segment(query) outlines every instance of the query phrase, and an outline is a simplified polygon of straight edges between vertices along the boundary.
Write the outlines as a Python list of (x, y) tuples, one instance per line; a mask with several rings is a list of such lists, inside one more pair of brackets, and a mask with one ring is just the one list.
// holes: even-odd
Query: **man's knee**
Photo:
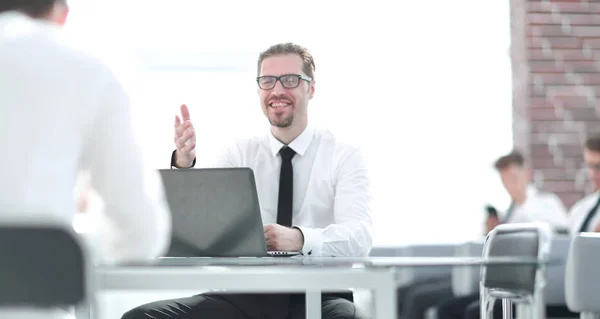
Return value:
[(146, 319), (148, 318), (147, 313), (147, 308), (146, 310), (144, 306), (141, 306), (134, 308), (126, 312), (122, 315), (121, 319)]
[(322, 313), (322, 319), (370, 319), (363, 310), (356, 306), (354, 303), (342, 298), (335, 298), (333, 299), (323, 300)]

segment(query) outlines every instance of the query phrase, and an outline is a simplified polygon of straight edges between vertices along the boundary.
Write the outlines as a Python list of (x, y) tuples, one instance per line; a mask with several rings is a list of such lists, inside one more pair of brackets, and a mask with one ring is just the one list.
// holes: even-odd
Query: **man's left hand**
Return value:
[(276, 224), (269, 224), (264, 226), (264, 233), (266, 245), (268, 250), (287, 251), (299, 251), (302, 249), (304, 242), (303, 234), (299, 229), (286, 227)]

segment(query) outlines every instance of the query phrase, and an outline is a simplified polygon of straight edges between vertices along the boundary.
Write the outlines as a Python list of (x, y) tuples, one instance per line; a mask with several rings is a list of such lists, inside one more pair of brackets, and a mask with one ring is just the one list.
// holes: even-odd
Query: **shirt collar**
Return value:
[[(287, 146), (293, 149), (298, 155), (303, 156), (310, 145), (313, 139), (315, 130), (314, 127), (309, 124), (299, 136), (297, 137)], [(280, 150), (285, 145), (274, 137), (272, 133), (269, 133), (269, 144), (272, 155), (276, 157)]]
[(538, 191), (533, 185), (528, 185), (526, 189), (526, 194), (527, 198), (531, 196), (532, 197), (537, 195)]

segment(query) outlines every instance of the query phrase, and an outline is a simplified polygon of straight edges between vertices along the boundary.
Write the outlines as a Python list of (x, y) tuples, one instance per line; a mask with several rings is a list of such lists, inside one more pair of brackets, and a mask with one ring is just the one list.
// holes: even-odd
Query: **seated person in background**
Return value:
[(77, 208), (72, 199), (78, 171), (89, 171), (93, 188), (104, 198), (106, 226), (99, 257), (107, 261), (130, 261), (156, 257), (166, 251), (170, 238), (170, 216), (158, 172), (147, 169), (140, 148), (134, 137), (131, 115), (131, 108), (126, 92), (108, 67), (72, 44), (60, 28), (66, 21), (68, 7), (64, 0), (9, 0), (0, 2), (0, 135), (0, 147), (8, 152), (0, 158), (0, 221), (10, 219), (14, 213), (19, 218), (58, 219), (71, 228)]
[(600, 214), (597, 213), (600, 205), (600, 134), (595, 134), (588, 137), (584, 146), (584, 158), (587, 169), (588, 176), (592, 183), (594, 188), (594, 192), (575, 203), (572, 207), (569, 214), (570, 220), (570, 234), (575, 235), (581, 232), (600, 232)]
[[(523, 156), (519, 153), (513, 152), (501, 158), (496, 162), (495, 167), (500, 173), (503, 184), (511, 196), (512, 202), (506, 214), (501, 218), (493, 214), (489, 215), (486, 222), (486, 232), (490, 231), (496, 226), (502, 223), (523, 223), (539, 221), (544, 221), (548, 223), (558, 232), (568, 231), (569, 219), (564, 205), (556, 194), (538, 191), (530, 183), (530, 171), (525, 167)], [(451, 298), (439, 304), (437, 308), (439, 319), (463, 318), (475, 319), (480, 317), (479, 308), (479, 293), (469, 296)], [(565, 306), (553, 306), (546, 309), (547, 317), (567, 317), (573, 315)], [(493, 316), (501, 316), (501, 303), (496, 302)]]
[[(511, 204), (505, 214), (494, 213), (488, 214), (485, 225), (485, 234), (489, 233), (496, 226), (503, 223), (522, 223), (540, 221), (549, 223), (554, 229), (563, 231), (567, 229), (569, 224), (565, 206), (556, 194), (539, 191), (531, 184), (531, 171), (525, 164), (524, 158), (518, 151), (514, 151), (509, 154), (501, 157), (495, 162), (494, 167), (498, 171), (504, 187), (510, 196)], [(423, 318), (427, 309), (441, 303), (438, 313), (439, 318), (462, 318), (468, 305), (479, 298), (478, 294), (458, 298), (454, 298), (452, 294), (451, 283), (448, 279), (442, 279), (436, 282), (429, 282), (417, 283), (399, 289), (399, 316), (405, 319)], [(488, 211), (496, 210), (492, 208)]]
[[(270, 124), (270, 132), (264, 136), (244, 139), (233, 145), (220, 157), (217, 167), (249, 167), (254, 171), (264, 227), (266, 244), (269, 250), (300, 251), (307, 256), (367, 256), (372, 247), (372, 232), (370, 178), (360, 150), (340, 141), (329, 132), (315, 128), (308, 123), (308, 104), (315, 91), (315, 64), (312, 56), (307, 49), (293, 43), (275, 44), (259, 55), (257, 75), (258, 94), (263, 112)], [(206, 293), (182, 299), (159, 301), (138, 307), (124, 314), (123, 319), (199, 318), (204, 319), (305, 318), (305, 294), (260, 294)], [(195, 133), (187, 107), (183, 104), (181, 108), (182, 118), (176, 117), (174, 138), (177, 149), (172, 153), (172, 167), (189, 168), (195, 166)], [(324, 293), (322, 297), (322, 318), (366, 318), (353, 304), (352, 293)], [(223, 121), (227, 129), (236, 129), (227, 126), (227, 120)]]
[(565, 206), (559, 197), (555, 194), (538, 190), (531, 183), (531, 170), (525, 164), (524, 157), (518, 151), (514, 151), (509, 154), (498, 159), (494, 166), (500, 175), (503, 185), (511, 198), (511, 203), (505, 214), (502, 217), (492, 213), (487, 215), (485, 234), (489, 233), (495, 226), (504, 223), (523, 223), (540, 221), (549, 223), (556, 231), (563, 231), (568, 229), (569, 221)]

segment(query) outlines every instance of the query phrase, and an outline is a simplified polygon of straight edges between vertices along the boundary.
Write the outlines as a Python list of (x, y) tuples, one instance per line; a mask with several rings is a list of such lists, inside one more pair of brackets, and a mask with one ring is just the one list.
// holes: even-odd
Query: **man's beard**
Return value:
[(290, 126), (293, 122), (293, 115), (289, 115), (288, 117), (278, 118), (274, 115), (269, 115), (268, 118), (271, 125), (280, 128), (286, 128)]

